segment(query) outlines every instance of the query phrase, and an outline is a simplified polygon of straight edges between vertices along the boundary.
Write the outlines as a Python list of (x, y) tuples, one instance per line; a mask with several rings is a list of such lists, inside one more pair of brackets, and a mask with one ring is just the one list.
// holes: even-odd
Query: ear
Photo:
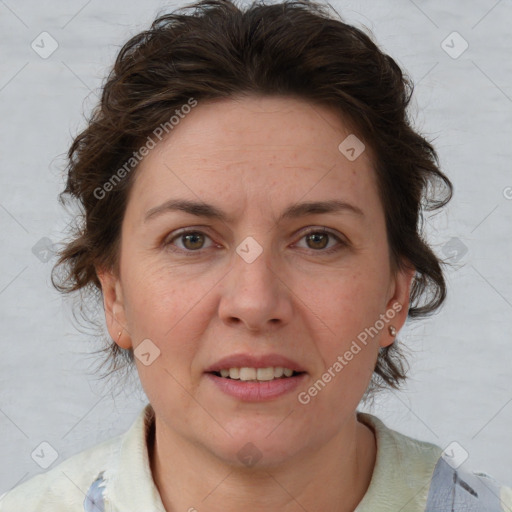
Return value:
[(416, 273), (415, 267), (407, 263), (401, 269), (397, 269), (394, 275), (392, 275), (390, 282), (390, 288), (388, 301), (386, 307), (386, 316), (389, 320), (386, 326), (386, 329), (380, 341), (380, 346), (385, 347), (391, 345), (395, 341), (396, 335), (389, 332), (391, 326), (395, 328), (396, 334), (402, 328), (407, 318), (410, 301), (410, 291), (412, 282)]
[(119, 278), (110, 270), (97, 269), (97, 275), (102, 287), (102, 292), (107, 328), (111, 337), (120, 348), (127, 349), (132, 348), (132, 344), (130, 335), (127, 329), (126, 315), (121, 283)]

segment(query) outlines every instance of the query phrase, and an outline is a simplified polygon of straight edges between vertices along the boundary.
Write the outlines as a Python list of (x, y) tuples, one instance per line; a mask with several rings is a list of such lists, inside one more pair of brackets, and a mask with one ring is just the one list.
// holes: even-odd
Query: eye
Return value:
[[(348, 245), (347, 243), (334, 233), (324, 228), (318, 229), (319, 228), (310, 230), (301, 237), (301, 240), (305, 238), (309, 248), (316, 252), (322, 252), (328, 254), (333, 253)], [(334, 239), (339, 243), (324, 251), (328, 244), (329, 239)]]
[(176, 234), (171, 238), (164, 242), (164, 245), (174, 251), (176, 251), (170, 246), (175, 246), (174, 241), (177, 240), (183, 243), (183, 246), (178, 246), (178, 249), (185, 254), (190, 253), (199, 252), (203, 249), (205, 249), (204, 244), (204, 239), (209, 239), (211, 240), (209, 236), (204, 233), (200, 231), (194, 230), (195, 231), (188, 230), (190, 231), (183, 231)]

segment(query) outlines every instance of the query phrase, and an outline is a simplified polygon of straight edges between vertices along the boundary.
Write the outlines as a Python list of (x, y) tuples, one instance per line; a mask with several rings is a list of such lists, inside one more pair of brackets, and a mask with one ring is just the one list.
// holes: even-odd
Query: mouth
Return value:
[(306, 378), (308, 372), (302, 371), (296, 371), (288, 368), (280, 367), (271, 367), (259, 368), (243, 367), (239, 368), (233, 367), (232, 368), (206, 372), (209, 381), (213, 383), (217, 389), (225, 394), (245, 402), (258, 402), (271, 400), (293, 392)]
[(205, 369), (205, 374), (208, 382), (214, 385), (214, 389), (242, 401), (262, 401), (274, 399), (290, 393), (306, 380), (308, 374), (299, 363), (281, 354), (268, 354), (240, 353), (224, 357)]

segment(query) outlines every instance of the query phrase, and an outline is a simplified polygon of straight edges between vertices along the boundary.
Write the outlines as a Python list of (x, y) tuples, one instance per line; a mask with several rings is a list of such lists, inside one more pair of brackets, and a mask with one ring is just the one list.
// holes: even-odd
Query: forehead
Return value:
[(362, 204), (371, 195), (376, 196), (374, 174), (368, 147), (354, 160), (350, 161), (338, 147), (349, 137), (354, 137), (349, 124), (335, 110), (294, 98), (266, 97), (243, 97), (201, 102), (179, 121), (170, 134), (158, 144), (139, 165), (134, 186), (137, 190), (136, 199), (142, 209), (147, 209), (172, 197), (183, 197), (236, 204), (244, 201), (244, 209), (255, 202), (264, 210), (270, 201), (274, 204), (282, 199), (287, 203), (302, 198), (310, 200), (333, 198), (340, 194)]

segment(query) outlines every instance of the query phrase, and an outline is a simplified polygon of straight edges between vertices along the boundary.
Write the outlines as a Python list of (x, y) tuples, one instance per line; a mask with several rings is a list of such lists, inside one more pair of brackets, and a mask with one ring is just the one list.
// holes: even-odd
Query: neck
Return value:
[(328, 512), (352, 512), (364, 496), (369, 486), (376, 458), (376, 448), (375, 435), (370, 428), (356, 420), (355, 415), (353, 421), (347, 422), (345, 429), (323, 445), (279, 466), (256, 469), (234, 467), (207, 455), (187, 440), (173, 432), (165, 431), (157, 421), (154, 439), (148, 447), (153, 477), (166, 512), (189, 511), (229, 512), (242, 509), (246, 512), (259, 511), (263, 509), (278, 510), (285, 512), (303, 512), (307, 510), (324, 510)]

